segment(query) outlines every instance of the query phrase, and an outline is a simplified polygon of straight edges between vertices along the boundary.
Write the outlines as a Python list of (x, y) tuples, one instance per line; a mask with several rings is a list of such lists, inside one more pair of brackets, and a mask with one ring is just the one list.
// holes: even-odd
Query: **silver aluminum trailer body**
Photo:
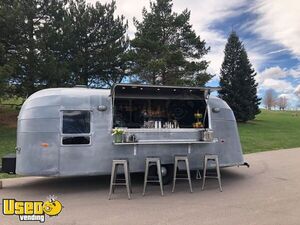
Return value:
[[(173, 164), (174, 155), (187, 154), (190, 160), (190, 168), (195, 169), (202, 168), (203, 155), (209, 153), (218, 154), (221, 167), (240, 165), (244, 164), (244, 160), (235, 118), (233, 113), (227, 103), (216, 97), (210, 96), (207, 100), (207, 105), (209, 125), (213, 130), (217, 143), (211, 143), (160, 143), (170, 138), (183, 140), (199, 138), (199, 129), (137, 129), (127, 130), (136, 135), (138, 139), (155, 139), (159, 143), (115, 145), (111, 134), (113, 121), (113, 98), (110, 90), (81, 88), (54, 88), (36, 92), (25, 101), (18, 116), (16, 173), (22, 175), (55, 176), (98, 175), (110, 174), (112, 160), (116, 158), (129, 158), (131, 172), (144, 172), (144, 160), (146, 156), (159, 156), (163, 164)], [(83, 145), (63, 145), (61, 139), (65, 136), (62, 132), (62, 113), (66, 110), (81, 110), (90, 112), (91, 129), (88, 134), (91, 143)]]

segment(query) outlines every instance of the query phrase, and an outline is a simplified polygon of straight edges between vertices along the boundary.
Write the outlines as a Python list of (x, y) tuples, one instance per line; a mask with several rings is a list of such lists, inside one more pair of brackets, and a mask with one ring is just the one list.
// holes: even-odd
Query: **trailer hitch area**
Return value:
[(250, 164), (246, 162), (245, 162), (242, 164), (238, 165), (238, 167), (241, 166), (245, 166), (249, 168), (250, 166)]

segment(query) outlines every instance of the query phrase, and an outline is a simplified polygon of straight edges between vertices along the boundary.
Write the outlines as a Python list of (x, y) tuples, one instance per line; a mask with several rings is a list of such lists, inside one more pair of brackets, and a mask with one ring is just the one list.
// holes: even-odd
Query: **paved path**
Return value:
[[(0, 191), (0, 198), (14, 198), (18, 200), (45, 200), (48, 195), (55, 194), (64, 206), (62, 213), (56, 217), (46, 218), (46, 224), (68, 225), (109, 224), (128, 224), (132, 225), (155, 224), (177, 224), (184, 225), (188, 224), (231, 225), (281, 225), (300, 224), (300, 149), (294, 149), (251, 154), (245, 156), (246, 160), (252, 167), (227, 168), (222, 170), (223, 192), (219, 192), (216, 180), (209, 180), (206, 191), (201, 191), (201, 181), (193, 180), (194, 193), (188, 193), (188, 184), (184, 181), (179, 182), (175, 193), (171, 193), (171, 185), (165, 186), (165, 197), (160, 196), (158, 186), (149, 186), (146, 196), (142, 198), (142, 176), (135, 176), (133, 183), (133, 199), (129, 201), (126, 198), (126, 192), (118, 188), (113, 200), (107, 200), (109, 181), (109, 177), (57, 178), (24, 178), (8, 179), (3, 181), (4, 188)], [(36, 224), (32, 222), (18, 222), (18, 216), (4, 216), (0, 213), (0, 224)]]

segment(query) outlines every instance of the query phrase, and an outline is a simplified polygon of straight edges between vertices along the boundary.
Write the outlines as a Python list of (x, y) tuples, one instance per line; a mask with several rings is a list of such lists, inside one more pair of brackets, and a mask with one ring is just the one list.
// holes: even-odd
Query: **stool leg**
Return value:
[(217, 174), (219, 186), (221, 193), (222, 191), (221, 180), (221, 176), (220, 171), (218, 157), (216, 160), (216, 164)]
[(131, 176), (130, 171), (129, 162), (127, 162), (128, 169), (129, 171), (128, 170), (129, 183), (130, 191), (132, 194), (132, 187), (131, 180)]
[(142, 194), (144, 197), (145, 194), (147, 182), (148, 174), (148, 169), (149, 163), (146, 159), (145, 165), (145, 169), (144, 182), (143, 192)]
[(186, 166), (188, 178), (190, 189), (191, 194), (193, 192), (192, 187), (191, 178), (190, 171), (189, 162), (187, 158), (185, 161), (186, 162)]
[(162, 197), (164, 195), (163, 190), (162, 176), (161, 169), (161, 165), (159, 160), (157, 164), (157, 169), (159, 180), (161, 192)]
[(112, 169), (111, 178), (110, 185), (109, 198), (108, 198), (110, 201), (111, 197), (113, 188), (114, 178), (115, 169), (115, 165), (116, 164), (112, 163)]
[(177, 173), (178, 160), (175, 159), (174, 168), (173, 179), (173, 183), (172, 192), (174, 192), (175, 188), (176, 179)]
[(203, 178), (202, 190), (204, 190), (205, 181), (206, 177), (206, 176), (207, 162), (206, 157), (204, 160), (204, 165)]
[(130, 189), (129, 178), (130, 180), (129, 175), (128, 164), (126, 164), (128, 163), (124, 164), (124, 170), (126, 185), (128, 195), (128, 199), (131, 199), (131, 193), (130, 195), (131, 191)]
[(196, 173), (196, 178), (197, 180), (201, 179), (201, 173), (199, 168)]
[(129, 182), (130, 192), (133, 193), (132, 190), (132, 188), (131, 177), (130, 170), (128, 174), (129, 180)]
[[(113, 183), (117, 182), (116, 181), (118, 172), (119, 164), (115, 164), (114, 168), (113, 177)], [(113, 194), (115, 191), (116, 185), (113, 184), (112, 191)]]

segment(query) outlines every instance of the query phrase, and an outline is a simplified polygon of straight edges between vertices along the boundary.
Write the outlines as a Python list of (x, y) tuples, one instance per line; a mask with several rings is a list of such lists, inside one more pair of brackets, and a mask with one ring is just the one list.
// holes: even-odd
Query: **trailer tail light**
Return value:
[(41, 143), (41, 145), (40, 146), (45, 148), (49, 147), (49, 144), (47, 143)]

